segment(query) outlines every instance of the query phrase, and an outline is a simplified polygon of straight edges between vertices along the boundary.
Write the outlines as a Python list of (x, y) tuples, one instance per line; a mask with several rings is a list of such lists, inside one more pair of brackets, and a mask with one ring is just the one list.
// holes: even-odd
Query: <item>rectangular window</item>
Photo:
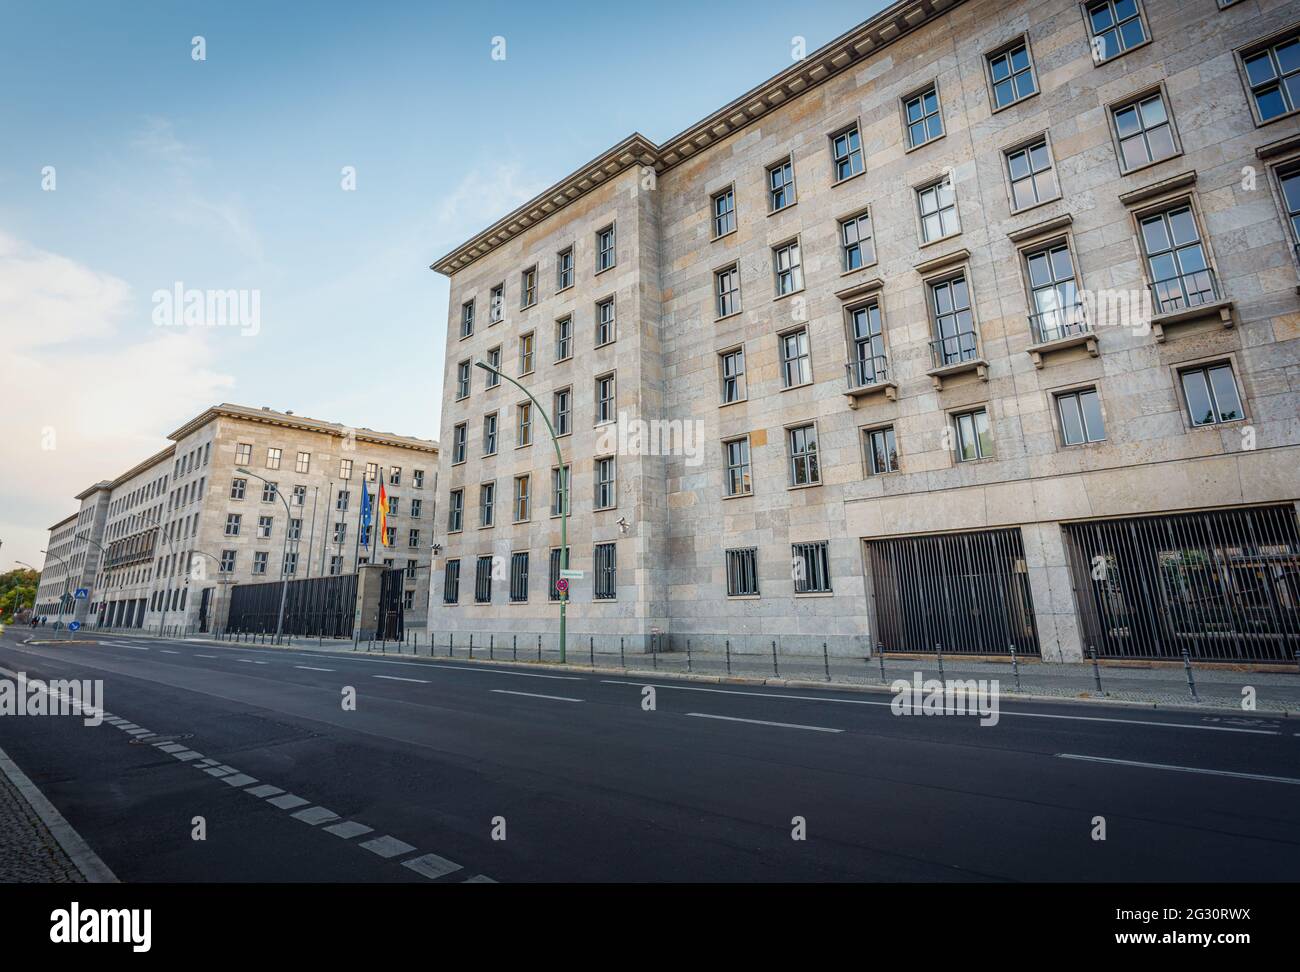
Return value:
[(831, 150), (835, 182), (841, 182), (864, 171), (859, 130), (855, 124), (831, 137)]
[(529, 374), (534, 370), (534, 359), (535, 339), (534, 332), (528, 332), (519, 336), (519, 372), (521, 376)]
[(548, 597), (550, 601), (560, 601), (561, 597), (557, 584), (560, 578), (561, 564), (561, 548), (551, 548), (549, 556), (549, 574)]
[(236, 562), (236, 551), (227, 549), (222, 551), (220, 563), (220, 573), (234, 573)]
[(408, 547), (413, 548), (419, 548), (420, 529), (408, 529)]
[(963, 274), (944, 280), (928, 284), (931, 319), (935, 337), (932, 342), (934, 365), (939, 367), (976, 359), (977, 355), (977, 343), (968, 287)]
[(792, 158), (787, 158), (767, 168), (769, 212), (776, 212), (794, 204), (796, 200)]
[(615, 341), (615, 302), (613, 296), (596, 303), (596, 325), (595, 346), (600, 347)]
[(305, 506), (306, 494), (307, 487), (303, 485), (297, 485), (293, 487), (292, 500), (292, 504), (301, 507)]
[(268, 448), (267, 453), (266, 468), (276, 470), (280, 469), (282, 450), (277, 448)]
[(616, 544), (612, 543), (602, 543), (594, 546), (593, 597), (597, 600), (615, 599), (616, 595), (617, 583)]
[(289, 521), (289, 528), (288, 539), (291, 541), (300, 541), (302, 533), (302, 520), (298, 518), (291, 518)]
[(553, 424), (557, 437), (571, 433), (571, 419), (572, 397), (571, 389), (566, 388), (555, 392), (553, 396)]
[(864, 446), (867, 456), (867, 467), (871, 475), (878, 475), (897, 471), (899, 467), (894, 428), (891, 425), (880, 429), (864, 430)]
[(256, 551), (253, 555), (253, 574), (258, 575), (266, 575), (269, 562), (269, 551)]
[(1026, 267), (1031, 293), (1031, 327), (1036, 344), (1055, 340), (1085, 331), (1087, 327), (1078, 293), (1076, 277), (1069, 248), (1063, 241), (1025, 254)]
[(743, 347), (719, 353), (719, 363), (721, 386), (721, 400), (723, 405), (743, 401), (747, 396), (744, 353)]
[(1140, 219), (1142, 240), (1151, 282), (1156, 314), (1166, 313), (1213, 302), (1218, 299), (1217, 287), (1202, 244), (1196, 219), (1189, 204), (1182, 204)]
[(504, 282), (491, 288), (489, 295), (489, 324), (494, 324), (499, 322), (503, 319), (504, 309)]
[(418, 567), (418, 560), (408, 559), (406, 568), (404, 572), (404, 576), (407, 581), (411, 581), (415, 580)]
[(468, 359), (458, 363), (456, 401), (466, 399), (470, 394), (471, 388), (471, 363)]
[(479, 556), (476, 563), (475, 592), (475, 603), (491, 603), (492, 564), (493, 558), (489, 556)]
[(564, 505), (566, 501), (566, 493), (569, 470), (568, 464), (562, 467), (553, 467), (551, 480), (552, 484), (552, 491), (551, 516), (556, 518), (564, 513)]
[(1077, 445), (1089, 442), (1096, 442), (1105, 440), (1105, 435), (1098, 394), (1094, 388), (1056, 395), (1056, 400), (1061, 426), (1062, 439), (1065, 445)]
[(240, 532), (242, 518), (241, 514), (231, 513), (227, 515), (225, 527), (225, 536), (238, 536)]
[(251, 462), (252, 445), (247, 443), (238, 443), (236, 449), (236, 464), (246, 466)]
[(365, 469), (365, 480), (368, 482), (376, 482), (379, 474), (379, 468), (378, 463), (368, 462)]
[(295, 471), (299, 473), (308, 473), (310, 469), (310, 453), (301, 451), (297, 453), (295, 467)]
[(941, 137), (944, 133), (939, 99), (935, 85), (929, 88), (905, 99), (904, 108), (909, 148), (915, 148)]
[(230, 498), (236, 500), (242, 500), (245, 495), (247, 480), (242, 478), (234, 478), (231, 483)]
[(513, 520), (517, 523), (529, 520), (531, 515), (531, 479), (528, 474), (514, 477)]
[(448, 533), (460, 532), (463, 527), (464, 495), (463, 487), (450, 491), (448, 509)]
[(752, 482), (750, 460), (750, 444), (748, 436), (723, 442), (726, 470), (725, 488), (727, 496), (732, 497), (752, 494)]
[(277, 483), (273, 482), (265, 482), (262, 488), (261, 501), (265, 503), (275, 502), (277, 496)]
[(737, 264), (732, 265), (715, 271), (714, 275), (715, 287), (715, 317), (718, 319), (725, 318), (740, 311), (740, 286), (739, 269)]
[[(384, 542), (386, 546), (391, 547), (396, 545), (396, 526), (388, 526), (384, 532)], [(385, 564), (391, 566), (392, 562), (391, 559), (385, 559)]]
[(596, 273), (601, 272), (614, 266), (616, 261), (615, 244), (615, 228), (612, 224), (596, 232)]
[(353, 460), (349, 459), (340, 459), (340, 478), (346, 480), (351, 478), (353, 466)]
[(535, 265), (521, 273), (521, 309), (530, 307), (537, 302), (537, 269)]
[(1020, 40), (1012, 46), (988, 57), (987, 62), (992, 89), (994, 110), (1000, 109), (1037, 93), (1036, 80), (1026, 44)]
[(805, 327), (778, 336), (783, 388), (791, 388), (810, 383), (812, 379), (808, 332)]
[(415, 600), (415, 591), (411, 589), (403, 590), (402, 597), (402, 601), (404, 610), (411, 610), (414, 608)]
[(1244, 55), (1242, 59), (1257, 120), (1262, 123), (1296, 111), (1300, 103), (1300, 35), (1293, 34), (1278, 42)]
[(842, 262), (843, 271), (847, 272), (863, 268), (876, 262), (872, 225), (869, 212), (864, 212), (856, 216), (840, 221), (840, 231)]
[(567, 316), (557, 320), (555, 324), (556, 340), (556, 362), (569, 359), (572, 355), (572, 318)]
[(500, 371), (502, 358), (502, 348), (498, 346), (488, 350), (486, 356), (486, 363), (493, 371), (486, 371), (485, 387), (490, 389), (499, 385), (501, 376), (497, 373)]
[(792, 552), (795, 593), (828, 593), (832, 591), (829, 566), (828, 541), (792, 544)]
[(921, 227), (922, 242), (926, 244), (961, 232), (955, 198), (955, 191), (950, 181), (946, 179), (939, 182), (917, 190), (917, 196)]
[(726, 235), (735, 230), (736, 226), (736, 216), (734, 192), (731, 186), (711, 197), (713, 239)]
[(757, 548), (741, 548), (725, 550), (727, 575), (727, 596), (755, 596), (759, 594), (757, 571)]
[(341, 544), (345, 542), (347, 533), (347, 526), (346, 522), (340, 521), (334, 524), (333, 535), (333, 542), (336, 544)]
[(850, 363), (850, 378), (855, 388), (869, 386), (888, 379), (888, 371), (884, 345), (881, 314), (878, 300), (873, 299), (867, 303), (849, 310), (849, 320), (852, 355)]
[(273, 517), (264, 515), (258, 517), (258, 523), (257, 534), (258, 538), (270, 538), (273, 527)]
[(1007, 152), (1006, 161), (1011, 190), (1013, 209), (1019, 210), (1059, 196), (1059, 190), (1049, 149), (1045, 140), (1040, 140), (1034, 144)]
[(444, 584), (443, 599), (444, 603), (453, 604), (458, 602), (459, 596), (459, 585), (460, 563), (459, 559), (451, 559), (446, 561), (444, 571)]
[(510, 601), (516, 603), (525, 602), (528, 598), (528, 576), (529, 554), (525, 552), (513, 552), (511, 559), (510, 588)]
[(776, 295), (780, 297), (803, 289), (803, 281), (799, 243), (798, 240), (773, 248), (773, 265)]
[(343, 563), (344, 559), (342, 555), (331, 555), (329, 561), (329, 576), (337, 576), (341, 574), (343, 569)]
[(1180, 154), (1175, 142), (1171, 121), (1161, 92), (1157, 91), (1111, 110), (1115, 133), (1119, 145), (1121, 169), (1125, 172)]
[(1102, 0), (1088, 5), (1087, 15), (1093, 58), (1098, 63), (1111, 59), (1147, 41), (1145, 26), (1142, 21), (1137, 0)]
[(596, 403), (595, 416), (595, 421), (597, 425), (615, 421), (615, 375), (611, 373), (597, 378), (595, 382), (595, 399)]
[(483, 437), (483, 456), (495, 455), (497, 451), (497, 438), (498, 416), (495, 411), (484, 416)]
[(787, 429), (787, 441), (789, 450), (791, 486), (806, 486), (820, 483), (820, 473), (817, 449), (817, 437), (815, 425), (811, 424), (804, 426)]
[(1236, 421), (1245, 417), (1231, 366), (1228, 362), (1185, 370), (1179, 373), (1191, 422), (1195, 427)]
[(494, 526), (495, 482), (480, 484), (480, 526), (484, 528)]
[(420, 518), (422, 507), (422, 500), (418, 498), (412, 498), (410, 504), (410, 516), (413, 518)]
[(336, 501), (336, 511), (348, 511), (350, 503), (350, 490), (340, 489), (337, 494)]
[(969, 461), (992, 457), (993, 451), (988, 415), (986, 408), (958, 414), (953, 417), (956, 434), (956, 453), (959, 461)]
[(462, 311), (460, 325), (460, 336), (462, 339), (467, 338), (473, 334), (474, 330), (475, 306), (475, 302), (472, 300), (462, 303)]
[(454, 427), (453, 436), (452, 463), (456, 464), (465, 463), (467, 456), (467, 423), (459, 423)]
[(594, 466), (594, 510), (613, 509), (616, 505), (616, 470), (614, 457), (604, 457), (595, 459)]
[(295, 575), (298, 561), (298, 553), (295, 551), (288, 551), (284, 553), (283, 566), (283, 575)]
[(557, 291), (562, 291), (574, 285), (574, 252), (573, 247), (569, 246), (559, 252), (556, 257), (557, 279)]
[(518, 403), (516, 429), (518, 447), (528, 446), (532, 444), (532, 403), (530, 401)]

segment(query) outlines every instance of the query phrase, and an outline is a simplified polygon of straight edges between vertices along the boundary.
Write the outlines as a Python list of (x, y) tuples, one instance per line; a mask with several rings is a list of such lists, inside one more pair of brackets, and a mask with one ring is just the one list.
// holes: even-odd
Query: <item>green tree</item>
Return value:
[(0, 618), (12, 621), (16, 610), (29, 609), (33, 606), (40, 576), (38, 572), (23, 567), (0, 574)]

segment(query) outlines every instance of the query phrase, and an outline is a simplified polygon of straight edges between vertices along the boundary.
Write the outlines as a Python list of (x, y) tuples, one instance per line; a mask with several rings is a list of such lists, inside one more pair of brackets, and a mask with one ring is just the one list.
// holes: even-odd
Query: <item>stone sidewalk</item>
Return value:
[(87, 878), (72, 860), (9, 772), (13, 764), (0, 749), (0, 883), (85, 883)]

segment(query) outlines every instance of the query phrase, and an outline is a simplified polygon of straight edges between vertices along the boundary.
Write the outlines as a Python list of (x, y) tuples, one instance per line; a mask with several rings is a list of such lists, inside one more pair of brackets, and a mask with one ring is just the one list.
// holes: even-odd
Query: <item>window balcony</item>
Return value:
[(963, 332), (952, 336), (935, 339), (929, 342), (933, 367), (925, 373), (931, 378), (936, 390), (942, 390), (944, 379), (974, 371), (981, 380), (988, 380), (988, 362), (980, 352), (975, 332)]
[(1213, 270), (1208, 268), (1154, 282), (1149, 285), (1152, 298), (1152, 328), (1158, 342), (1166, 341), (1166, 329), (1172, 326), (1217, 317), (1224, 328), (1233, 328), (1232, 301), (1225, 298)]
[(884, 394), (887, 399), (892, 401), (897, 399), (897, 384), (889, 378), (887, 357), (884, 354), (857, 358), (846, 363), (846, 384), (845, 393), (849, 400), (850, 407), (856, 409), (861, 400), (877, 394)]
[(1091, 356), (1096, 357), (1099, 353), (1097, 337), (1088, 322), (1082, 302), (1068, 306), (1030, 315), (1029, 320), (1033, 343), (1027, 350), (1037, 369), (1044, 367), (1044, 356), (1055, 352), (1085, 345)]

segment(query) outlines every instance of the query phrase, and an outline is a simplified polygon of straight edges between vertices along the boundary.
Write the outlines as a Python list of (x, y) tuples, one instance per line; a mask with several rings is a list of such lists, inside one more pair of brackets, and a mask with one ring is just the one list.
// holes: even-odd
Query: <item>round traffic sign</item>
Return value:
[(568, 579), (562, 578), (556, 581), (556, 589), (561, 593), (565, 593), (569, 588), (569, 583)]
[(74, 620), (68, 624), (68, 629), (75, 632), (80, 629), (81, 625), (79, 621)]

